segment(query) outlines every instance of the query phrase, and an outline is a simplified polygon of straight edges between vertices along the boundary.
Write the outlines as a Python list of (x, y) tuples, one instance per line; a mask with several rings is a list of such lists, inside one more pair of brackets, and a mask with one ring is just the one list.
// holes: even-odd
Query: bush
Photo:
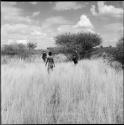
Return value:
[(64, 62), (68, 61), (66, 56), (63, 54), (58, 54), (54, 56), (55, 62)]
[[(15, 56), (16, 55), (21, 58), (25, 58), (24, 59), (27, 57), (31, 56), (33, 53), (33, 51), (34, 47), (35, 49), (34, 44), (32, 44), (31, 42), (30, 47), (28, 48), (28, 45), (30, 44), (26, 45), (22, 44), (18, 44), (14, 43), (14, 44), (5, 45), (2, 47), (1, 54), (4, 55)], [(31, 48), (30, 50), (29, 48)]]
[(27, 46), (29, 50), (31, 49), (35, 49), (37, 47), (36, 43), (32, 43), (30, 42), (26, 44), (28, 45)]
[(116, 46), (116, 53), (115, 58), (119, 61), (124, 64), (124, 37), (122, 37), (119, 41)]
[(77, 50), (78, 53), (82, 55), (83, 54), (84, 54), (86, 50), (89, 50), (98, 45), (101, 44), (102, 41), (99, 35), (90, 33), (78, 33), (76, 34), (66, 33), (64, 34), (63, 34), (56, 36), (55, 40), (57, 45), (63, 46), (74, 51)]
[(2, 49), (2, 54), (13, 55), (15, 55), (19, 53), (24, 52), (24, 50), (27, 48), (22, 44), (10, 44), (8, 45), (4, 45)]

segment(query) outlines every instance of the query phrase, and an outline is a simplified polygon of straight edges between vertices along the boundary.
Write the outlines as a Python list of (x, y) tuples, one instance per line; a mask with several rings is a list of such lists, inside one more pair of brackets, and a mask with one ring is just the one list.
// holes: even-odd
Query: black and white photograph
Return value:
[(123, 110), (124, 94), (123, 74), (124, 66), (124, 28), (123, 24), (124, 18), (124, 1), (1, 1), (1, 124), (124, 124), (124, 108)]

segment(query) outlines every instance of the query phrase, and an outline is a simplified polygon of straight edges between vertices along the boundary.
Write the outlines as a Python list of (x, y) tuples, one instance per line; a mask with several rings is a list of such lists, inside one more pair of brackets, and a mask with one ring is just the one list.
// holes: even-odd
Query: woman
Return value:
[(75, 65), (78, 63), (78, 55), (76, 50), (75, 53), (73, 55), (72, 59)]
[(45, 63), (47, 56), (48, 55), (44, 52), (43, 51), (42, 58)]
[(49, 51), (48, 56), (46, 60), (46, 64), (45, 65), (49, 64), (48, 65), (47, 68), (49, 74), (50, 70), (53, 70), (53, 66), (54, 68), (55, 66), (54, 60), (52, 56), (52, 52), (50, 52)]

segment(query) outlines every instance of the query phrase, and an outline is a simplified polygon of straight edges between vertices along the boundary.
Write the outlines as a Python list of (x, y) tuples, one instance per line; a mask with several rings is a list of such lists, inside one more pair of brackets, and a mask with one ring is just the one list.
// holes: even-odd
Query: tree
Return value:
[(121, 62), (122, 63), (124, 63), (124, 37), (120, 38), (120, 39), (116, 45), (116, 55), (115, 55), (117, 60)]
[(118, 43), (116, 45), (117, 49), (123, 49), (124, 47), (124, 37), (120, 38)]
[(14, 55), (18, 53), (24, 52), (24, 51), (26, 48), (26, 46), (22, 44), (13, 43), (13, 44), (4, 45), (3, 48), (3, 53), (5, 54)]
[(32, 43), (31, 42), (27, 43), (27, 46), (29, 50), (34, 49), (37, 47), (36, 43)]
[(81, 54), (84, 53), (85, 53), (86, 50), (89, 50), (96, 46), (101, 44), (102, 41), (99, 35), (90, 33), (78, 33), (76, 34), (72, 33), (74, 34), (68, 33), (64, 33), (66, 34), (62, 34), (55, 37), (56, 44), (62, 46), (63, 46), (70, 49), (74, 50), (78, 50), (76, 51)]
[(16, 55), (20, 57), (26, 57), (27, 55), (27, 49), (26, 45), (19, 43), (21, 44), (14, 43), (12, 44), (4, 45), (2, 50), (2, 54), (5, 55), (9, 55), (13, 56)]

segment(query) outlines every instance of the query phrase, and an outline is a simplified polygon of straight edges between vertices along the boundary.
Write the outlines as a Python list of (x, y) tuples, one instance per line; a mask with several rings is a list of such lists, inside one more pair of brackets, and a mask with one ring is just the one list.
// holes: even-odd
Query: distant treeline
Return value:
[(97, 34), (85, 33), (78, 33), (76, 34), (66, 33), (64, 34), (58, 35), (55, 39), (57, 46), (58, 47), (54, 47), (48, 48), (45, 50), (40, 49), (36, 49), (37, 45), (36, 43), (27, 43), (26, 45), (22, 44), (16, 44), (4, 45), (1, 49), (1, 54), (4, 55), (8, 55), (12, 56), (16, 55), (22, 58), (26, 58), (36, 54), (37, 55), (42, 54), (43, 51), (47, 51), (45, 52), (52, 51), (54, 55), (58, 54), (62, 54), (66, 55), (66, 56), (70, 54), (71, 55), (76, 51), (78, 54), (80, 59), (86, 58), (90, 58), (94, 55), (98, 55), (96, 56), (98, 57), (102, 56), (103, 51), (104, 52), (108, 55), (107, 56), (122, 63), (124, 63), (124, 42), (124, 38), (121, 38), (118, 42), (115, 48), (111, 46), (109, 47), (105, 47), (101, 46), (102, 41), (101, 37)]
[(19, 43), (21, 44), (14, 43), (12, 44), (6, 44), (2, 46), (1, 50), (1, 54), (3, 55), (16, 56), (14, 55), (21, 57), (21, 58), (25, 58), (30, 56), (36, 53), (35, 48), (37, 47), (36, 43), (27, 43), (26, 45), (24, 44), (23, 44)]

